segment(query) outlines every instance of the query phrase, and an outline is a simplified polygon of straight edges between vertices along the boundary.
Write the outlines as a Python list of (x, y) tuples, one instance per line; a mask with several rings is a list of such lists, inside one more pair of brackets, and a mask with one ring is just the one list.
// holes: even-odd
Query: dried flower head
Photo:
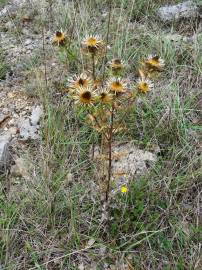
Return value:
[(148, 79), (147, 79), (142, 78), (138, 80), (137, 83), (137, 89), (142, 93), (146, 93), (151, 90), (152, 87), (153, 89), (153, 83)]
[(85, 87), (79, 87), (81, 88), (77, 89), (75, 96), (74, 94), (74, 99), (76, 100), (75, 102), (76, 104), (85, 105), (92, 105), (94, 101), (95, 94), (91, 87), (83, 88)]
[(60, 31), (56, 31), (56, 32), (53, 38), (52, 43), (57, 44), (59, 46), (60, 45), (64, 45), (65, 41), (65, 34), (62, 30)]
[(79, 89), (80, 87), (85, 88), (91, 86), (92, 86), (92, 82), (91, 78), (88, 77), (87, 74), (83, 73), (77, 76), (72, 77), (74, 78), (69, 79), (69, 88), (73, 90)]
[(121, 59), (115, 58), (117, 59), (113, 59), (108, 63), (109, 67), (113, 70), (111, 71), (118, 72), (116, 71), (121, 71), (124, 67), (125, 66), (123, 61)]
[(99, 100), (102, 104), (106, 104), (110, 103), (113, 99), (113, 96), (108, 89), (100, 89), (99, 92)]
[(97, 35), (93, 36), (89, 36), (84, 39), (81, 43), (82, 49), (84, 53), (88, 53), (96, 55), (97, 54), (101, 53), (103, 51), (104, 47), (104, 43), (102, 39)]
[(127, 86), (127, 84), (123, 79), (119, 78), (112, 78), (108, 80), (107, 85), (108, 89), (113, 92), (116, 93), (122, 93), (126, 92)]
[(93, 87), (94, 89), (98, 89), (100, 87), (101, 83), (101, 79), (97, 78), (98, 79), (93, 80)]
[(147, 59), (144, 62), (145, 67), (149, 70), (152, 71), (161, 71), (165, 65), (164, 60), (158, 56), (157, 55), (153, 56), (154, 55), (149, 55)]

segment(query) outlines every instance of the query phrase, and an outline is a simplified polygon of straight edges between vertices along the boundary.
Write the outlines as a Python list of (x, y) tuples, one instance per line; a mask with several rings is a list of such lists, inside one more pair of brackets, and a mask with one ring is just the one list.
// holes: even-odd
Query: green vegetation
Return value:
[(6, 73), (7, 73), (9, 68), (7, 63), (5, 61), (5, 57), (3, 55), (3, 51), (0, 47), (0, 80), (1, 80), (5, 79)]
[(0, 0), (0, 7), (2, 7), (7, 4), (8, 0)]

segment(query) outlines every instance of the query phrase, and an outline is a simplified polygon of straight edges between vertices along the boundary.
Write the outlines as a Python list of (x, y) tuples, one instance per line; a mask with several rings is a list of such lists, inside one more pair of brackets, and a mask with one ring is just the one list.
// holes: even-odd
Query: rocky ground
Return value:
[[(43, 42), (49, 45), (50, 33), (46, 33), (45, 38), (36, 28), (35, 22), (33, 22), (34, 13), (35, 11), (30, 8), (29, 4), (33, 5), (36, 4), (33, 0), (32, 2), (14, 0), (12, 1), (8, 1), (2, 8), (0, 12), (0, 29), (2, 58), (5, 63), (5, 70), (2, 70), (3, 74), (0, 83), (0, 154), (0, 169), (4, 172), (8, 169), (12, 163), (11, 161), (20, 155), (21, 150), (25, 148), (25, 142), (31, 140), (35, 140), (39, 138), (39, 120), (43, 113), (43, 110), (38, 97), (36, 94), (36, 81), (38, 79), (33, 76), (34, 83), (33, 81), (30, 85), (28, 79), (29, 74), (33, 72), (34, 59), (37, 59), (43, 56), (42, 47), (43, 49)], [(38, 70), (43, 69), (43, 65), (37, 64)]]
[(11, 1), (1, 9), (0, 13), (1, 25), (0, 24), (1, 47), (2, 53), (6, 63), (6, 70), (0, 82), (0, 133), (1, 147), (0, 152), (1, 170), (8, 168), (10, 155), (8, 153), (12, 148), (19, 147), (21, 140), (25, 140), (37, 137), (37, 130), (38, 128), (36, 118), (32, 123), (29, 116), (41, 118), (38, 109), (37, 111), (38, 100), (34, 97), (27, 94), (25, 84), (26, 60), (31, 54), (35, 54), (35, 50), (39, 48), (40, 45), (39, 40), (40, 36), (32, 32), (32, 25), (28, 18), (26, 22), (20, 21), (22, 33), (19, 33), (14, 21), (25, 2), (21, 1)]

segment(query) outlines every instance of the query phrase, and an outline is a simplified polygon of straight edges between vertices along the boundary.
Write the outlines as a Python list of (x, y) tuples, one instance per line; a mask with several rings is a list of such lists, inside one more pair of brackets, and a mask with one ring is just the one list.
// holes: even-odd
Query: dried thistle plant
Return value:
[[(68, 95), (74, 102), (75, 106), (81, 106), (86, 112), (86, 124), (99, 133), (101, 138), (99, 160), (101, 165), (98, 165), (99, 175), (99, 183), (101, 196), (101, 200), (103, 207), (103, 213), (102, 220), (109, 220), (108, 209), (110, 197), (112, 174), (112, 158), (113, 160), (112, 149), (114, 140), (116, 134), (124, 129), (124, 124), (130, 110), (129, 109), (139, 95), (143, 95), (151, 91), (154, 85), (151, 79), (154, 73), (158, 73), (162, 71), (164, 67), (164, 61), (157, 55), (154, 56), (150, 55), (140, 63), (139, 75), (136, 81), (132, 81), (122, 77), (126, 65), (122, 59), (115, 58), (105, 64), (104, 71), (108, 70), (107, 74), (102, 74), (103, 69), (99, 69), (98, 63), (102, 61), (106, 56), (106, 51), (107, 46), (100, 36), (96, 35), (90, 35), (81, 41), (81, 52), (89, 57), (89, 65), (86, 70), (79, 75), (76, 75), (69, 79), (68, 90), (69, 88)], [(119, 191), (123, 194), (128, 192), (128, 186), (122, 186)], [(57, 37), (55, 37), (54, 41), (57, 41), (58, 45), (63, 45)]]

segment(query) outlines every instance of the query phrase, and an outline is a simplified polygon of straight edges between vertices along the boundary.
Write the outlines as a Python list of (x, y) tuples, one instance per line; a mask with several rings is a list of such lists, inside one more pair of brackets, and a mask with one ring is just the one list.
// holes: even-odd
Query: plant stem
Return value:
[(95, 56), (93, 52), (92, 54), (92, 75), (94, 82), (96, 78), (95, 73)]
[(110, 126), (109, 134), (108, 145), (108, 173), (107, 186), (105, 198), (107, 204), (109, 198), (110, 184), (111, 180), (112, 168), (112, 144), (113, 130), (114, 114), (114, 106), (112, 105), (111, 119)]
[(47, 73), (46, 58), (45, 42), (45, 27), (43, 27), (42, 32), (43, 48), (42, 46), (43, 50), (42, 48), (43, 52), (44, 68), (44, 77), (46, 89), (47, 92), (48, 90), (48, 84)]

